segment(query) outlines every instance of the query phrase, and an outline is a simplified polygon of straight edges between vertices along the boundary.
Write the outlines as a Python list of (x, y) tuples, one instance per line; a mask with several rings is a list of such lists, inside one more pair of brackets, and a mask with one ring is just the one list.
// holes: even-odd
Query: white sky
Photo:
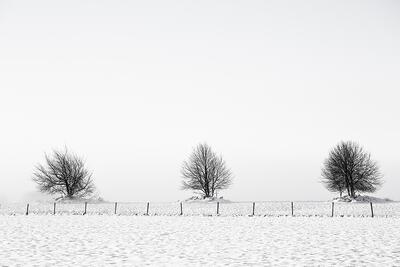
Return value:
[(43, 161), (44, 153), (65, 146), (85, 157), (88, 165), (94, 172), (95, 182), (101, 195), (108, 200), (129, 201), (149, 200), (168, 201), (189, 197), (192, 193), (180, 191), (180, 166), (198, 143), (206, 141), (223, 156), (235, 175), (234, 186), (221, 194), (232, 200), (324, 200), (332, 197), (319, 182), (320, 168), (331, 147), (341, 140), (354, 140), (363, 145), (380, 164), (386, 182), (377, 195), (397, 199), (400, 186), (400, 127), (399, 123), (400, 53), (400, 1), (112, 1), (34, 1), (0, 0), (0, 200), (17, 201), (36, 189), (31, 179), (34, 165)]

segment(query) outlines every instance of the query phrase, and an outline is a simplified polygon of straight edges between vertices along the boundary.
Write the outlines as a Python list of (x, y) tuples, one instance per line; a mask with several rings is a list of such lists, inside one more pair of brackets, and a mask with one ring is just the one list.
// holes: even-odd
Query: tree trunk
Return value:
[(351, 185), (351, 196), (354, 200), (356, 196), (355, 195), (354, 185)]
[(346, 188), (348, 196), (351, 196), (350, 186), (348, 185), (347, 184)]
[(345, 184), (348, 196), (350, 196), (351, 195), (350, 188), (349, 180), (347, 176), (345, 176)]
[(354, 198), (355, 198), (355, 194), (354, 183), (352, 175), (350, 175), (349, 180), (350, 189), (351, 197)]

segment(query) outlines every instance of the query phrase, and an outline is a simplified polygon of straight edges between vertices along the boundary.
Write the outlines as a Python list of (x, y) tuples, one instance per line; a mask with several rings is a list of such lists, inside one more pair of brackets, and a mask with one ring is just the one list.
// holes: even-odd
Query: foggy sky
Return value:
[(329, 150), (341, 140), (356, 140), (378, 161), (385, 178), (384, 187), (375, 195), (397, 199), (400, 186), (400, 127), (399, 123), (400, 47), (400, 3), (395, 1), (90, 1), (0, 1), (0, 201), (20, 201), (37, 189), (31, 179), (34, 166), (44, 160), (44, 154), (65, 146), (85, 158), (99, 192), (106, 200), (129, 201), (169, 201), (187, 198), (192, 193), (180, 191), (180, 166), (199, 142), (207, 142), (218, 154), (222, 154), (235, 177), (232, 188), (222, 193), (225, 198), (236, 200), (326, 200), (333, 196), (319, 182), (320, 170)]

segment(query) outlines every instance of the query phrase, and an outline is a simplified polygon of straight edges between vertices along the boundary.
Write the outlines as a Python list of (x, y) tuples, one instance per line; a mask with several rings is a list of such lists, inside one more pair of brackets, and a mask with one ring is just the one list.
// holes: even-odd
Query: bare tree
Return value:
[(202, 195), (204, 197), (215, 197), (217, 190), (227, 189), (232, 184), (232, 173), (226, 166), (225, 162), (221, 156), (217, 156), (212, 150), (210, 146), (206, 144), (199, 144), (193, 151), (188, 161), (184, 161), (181, 172), (183, 178), (182, 189), (187, 190), (191, 190)]
[(53, 150), (53, 154), (50, 158), (46, 153), (45, 158), (46, 163), (44, 165), (38, 164), (33, 175), (33, 181), (37, 183), (41, 192), (45, 192), (51, 194), (60, 194), (62, 198), (67, 197), (65, 198), (83, 197), (93, 193), (95, 188), (92, 179), (92, 173), (87, 170), (84, 165), (84, 162), (81, 158), (74, 154), (69, 153), (67, 149), (62, 151)]
[(348, 196), (355, 198), (357, 193), (364, 192), (374, 192), (382, 185), (382, 176), (376, 162), (372, 160), (370, 154), (364, 151), (364, 150), (359, 144), (349, 141), (345, 142), (341, 141), (329, 154), (329, 156), (325, 161), (322, 170), (322, 181), (325, 185), (327, 189), (333, 192), (339, 192), (341, 196), (343, 191), (347, 191)]

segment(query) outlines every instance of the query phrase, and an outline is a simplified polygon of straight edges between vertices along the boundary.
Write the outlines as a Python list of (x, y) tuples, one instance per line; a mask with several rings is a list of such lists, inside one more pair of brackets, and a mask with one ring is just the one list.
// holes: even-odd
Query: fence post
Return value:
[(117, 202), (115, 202), (114, 213), (115, 214), (117, 214)]
[(183, 215), (183, 205), (181, 201), (180, 204), (180, 215)]
[(57, 214), (56, 213), (56, 202), (54, 202), (53, 209), (53, 215)]
[(86, 215), (87, 211), (87, 202), (85, 202), (84, 211), (83, 215)]
[(253, 202), (252, 215), (253, 217), (255, 214), (255, 202)]
[(292, 201), (291, 204), (291, 215), (294, 216), (294, 206)]
[(370, 204), (372, 219), (374, 217), (373, 206), (372, 202), (370, 202)]
[(219, 215), (219, 202), (217, 202), (217, 215)]
[(334, 202), (332, 202), (332, 206), (331, 217), (334, 217)]
[(26, 215), (30, 214), (29, 213), (29, 204), (28, 202), (26, 209)]
[(149, 202), (147, 202), (146, 215), (149, 215)]

